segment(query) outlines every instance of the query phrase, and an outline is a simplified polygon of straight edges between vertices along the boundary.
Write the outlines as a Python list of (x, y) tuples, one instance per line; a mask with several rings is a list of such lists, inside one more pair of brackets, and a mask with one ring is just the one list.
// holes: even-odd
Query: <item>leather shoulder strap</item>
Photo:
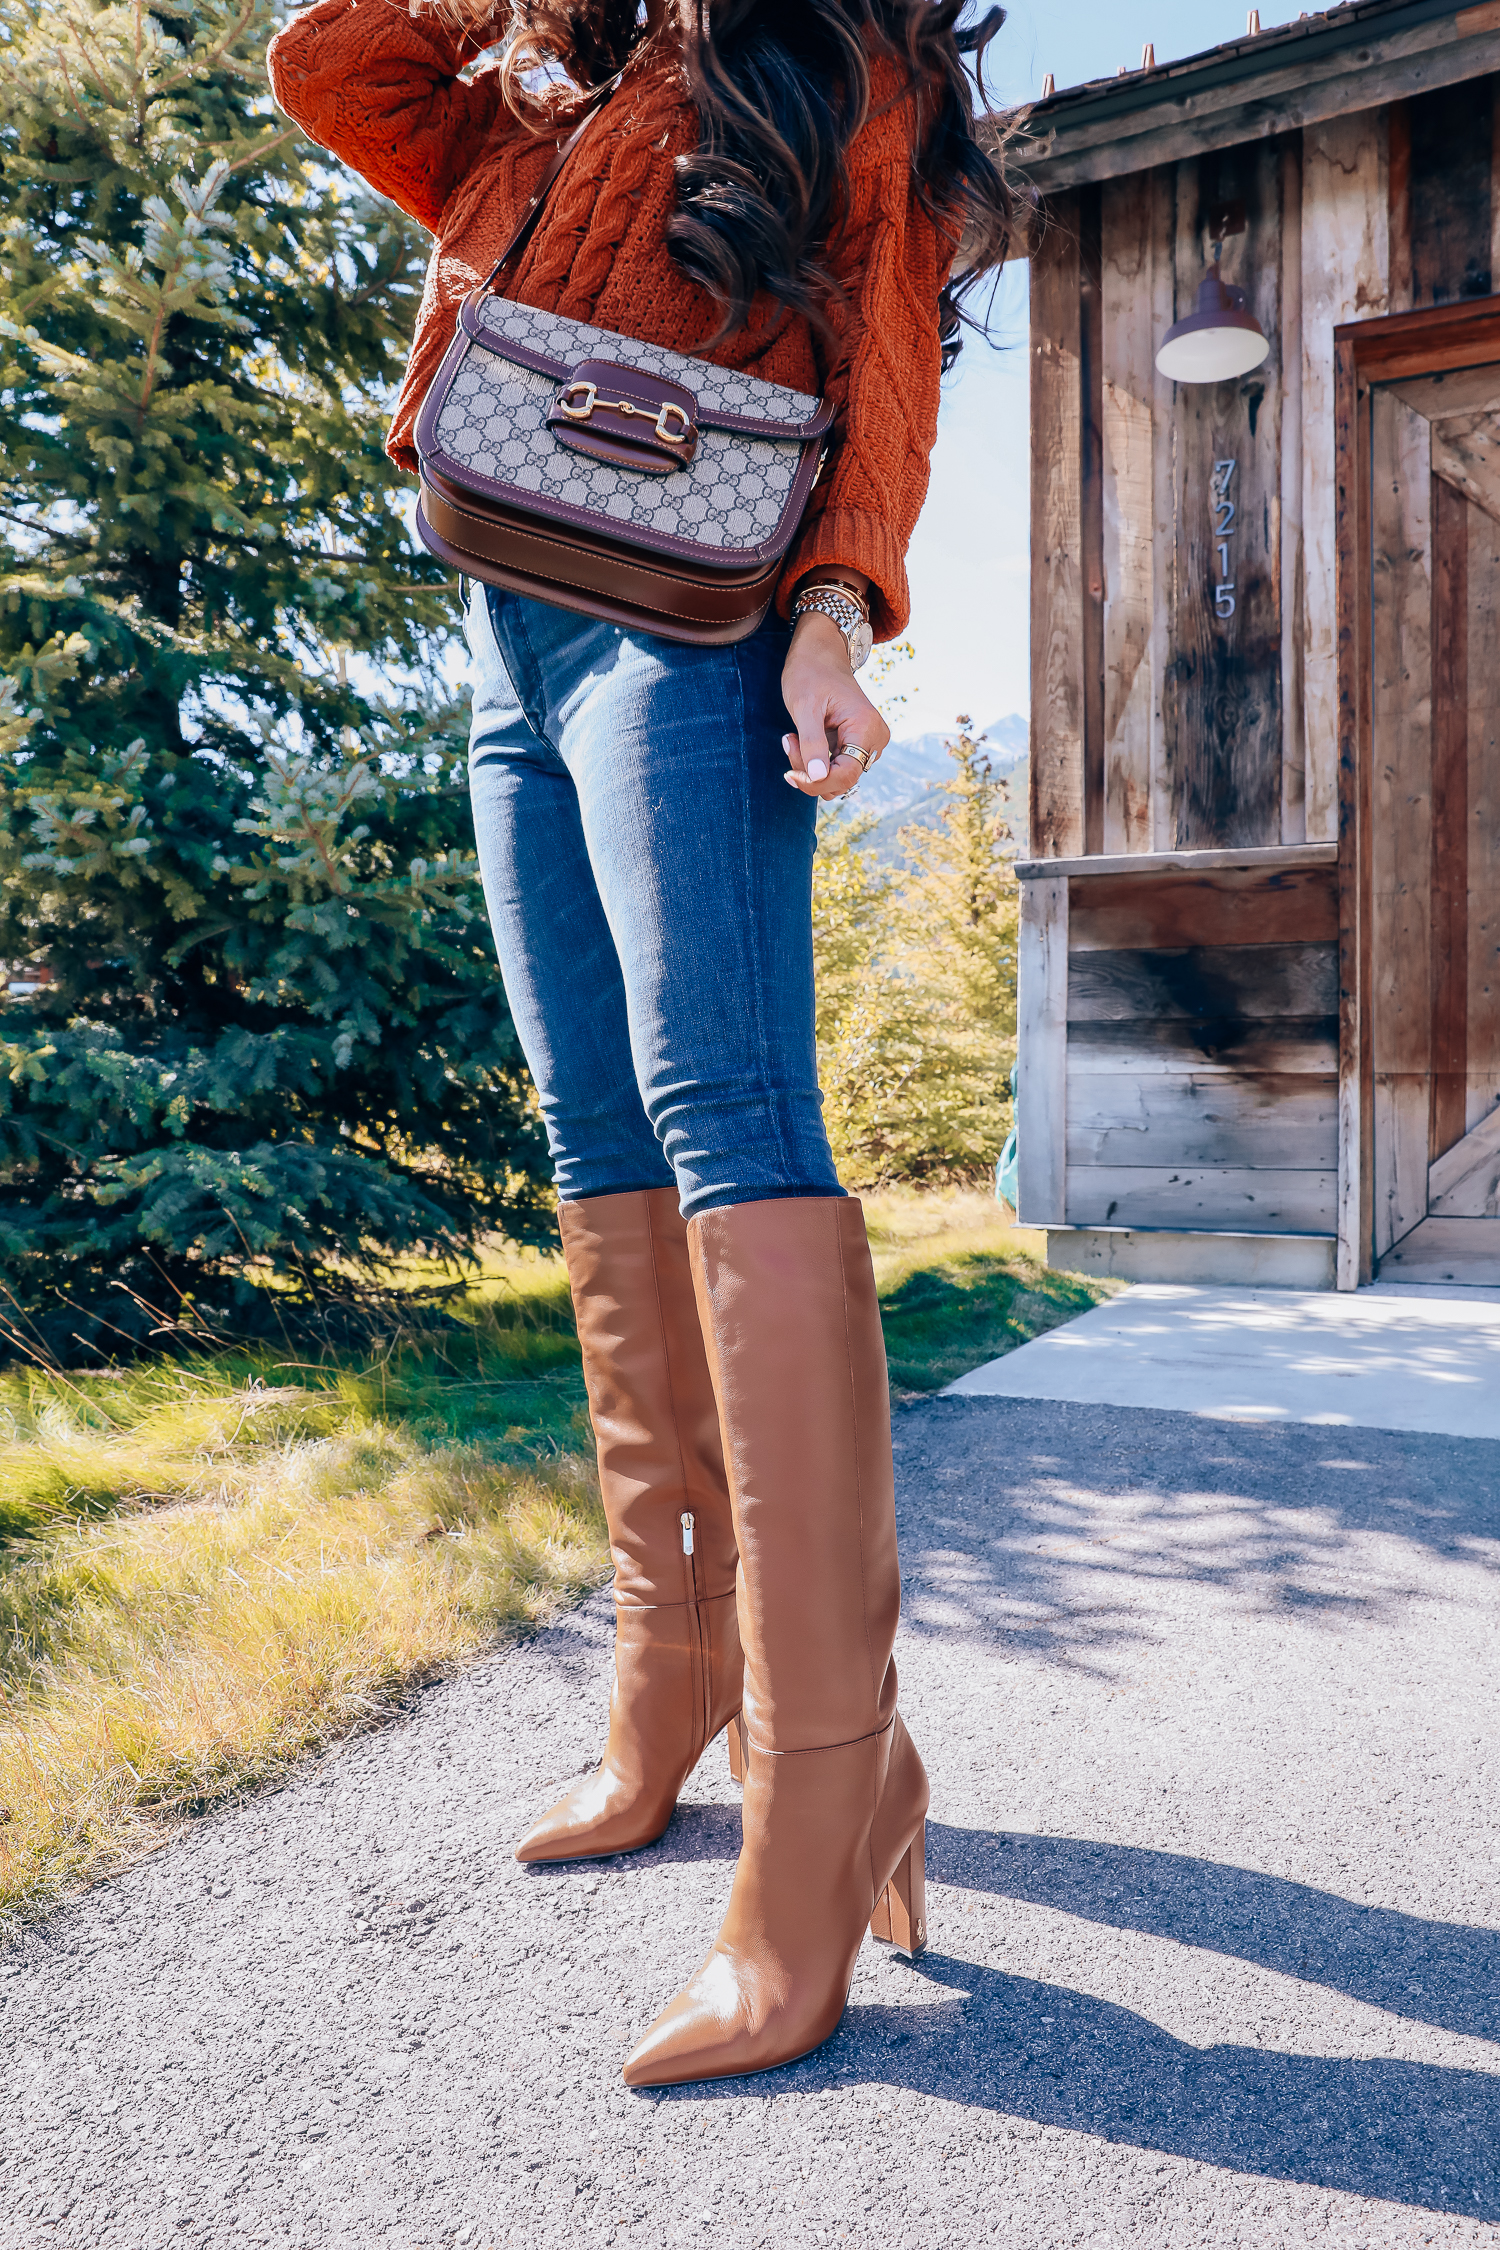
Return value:
[(531, 240), (540, 221), (547, 198), (567, 164), (597, 116), (618, 89), (624, 75), (623, 71), (595, 93), (578, 125), (550, 164), (499, 259), (482, 286), (483, 291), (491, 292), (508, 264), (523, 252)]

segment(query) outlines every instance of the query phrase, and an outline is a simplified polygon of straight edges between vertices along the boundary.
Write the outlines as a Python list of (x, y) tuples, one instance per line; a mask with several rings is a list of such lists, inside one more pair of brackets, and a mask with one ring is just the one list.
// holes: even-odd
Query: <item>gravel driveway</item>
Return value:
[(902, 1706), (933, 1775), (929, 1952), (913, 1967), (867, 1944), (843, 2029), (817, 2057), (766, 2078), (654, 2096), (626, 2092), (619, 2061), (713, 1936), (738, 1840), (737, 1798), (716, 1745), (662, 1843), (629, 1862), (523, 1873), (508, 1855), (517, 1831), (596, 1751), (610, 1643), (603, 1603), (415, 1700), (407, 1718), (200, 1828), (0, 1955), (0, 2244), (275, 2246), (723, 2245), (1210, 2246), (1214, 2250), (1500, 2241), (1500, 1600), (1500, 1443), (1302, 1427), (1240, 1428), (1168, 1413), (946, 1398), (902, 1410), (897, 1423), (907, 1590)]

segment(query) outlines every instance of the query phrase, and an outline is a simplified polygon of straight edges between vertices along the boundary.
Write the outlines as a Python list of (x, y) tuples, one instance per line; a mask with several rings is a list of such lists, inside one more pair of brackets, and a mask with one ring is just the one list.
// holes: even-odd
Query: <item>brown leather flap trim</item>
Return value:
[[(485, 329), (478, 318), (478, 308), (489, 292), (481, 286), (463, 300), (458, 316), (458, 332), (491, 354), (544, 375), (559, 383), (572, 371), (568, 364)], [(697, 417), (700, 427), (710, 427), (744, 435), (806, 443), (825, 435), (833, 427), (836, 409), (827, 399), (820, 400), (814, 414), (801, 422), (787, 422), (700, 408)], [(599, 356), (608, 356), (609, 331), (595, 330), (600, 339)]]
[(581, 362), (562, 383), (546, 421), (557, 441), (592, 457), (643, 473), (666, 474), (692, 465), (698, 442), (695, 396), (689, 389), (616, 363), (594, 358)]
[(568, 589), (581, 596), (595, 595), (657, 618), (710, 627), (728, 627), (764, 613), (780, 573), (777, 566), (732, 580), (714, 582), (655, 566), (628, 550), (607, 551), (601, 543), (577, 543), (558, 533), (558, 526), (498, 511), (479, 513), (459, 495), (450, 496), (430, 474), (423, 474), (420, 512), (465, 569), (465, 555), (494, 564), (515, 576)]

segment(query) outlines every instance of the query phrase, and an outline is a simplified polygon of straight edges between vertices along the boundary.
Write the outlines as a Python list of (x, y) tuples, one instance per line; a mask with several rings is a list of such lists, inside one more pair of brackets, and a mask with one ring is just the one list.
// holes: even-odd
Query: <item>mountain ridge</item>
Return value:
[[(962, 731), (956, 723), (950, 729), (932, 730), (891, 743), (858, 787), (857, 811), (874, 817), (877, 824), (864, 845), (881, 860), (899, 859), (898, 840), (901, 829), (911, 824), (935, 826), (944, 802), (936, 787), (953, 772), (947, 746)], [(1019, 855), (1025, 855), (1028, 787), (1029, 729), (1025, 718), (1011, 712), (981, 730), (966, 730), (982, 741), (997, 774), (1007, 780), (1011, 822)]]
[[(860, 808), (881, 817), (920, 800), (929, 783), (946, 779), (951, 767), (947, 747), (963, 730), (955, 722), (954, 726), (892, 741), (860, 787)], [(997, 773), (1007, 774), (1027, 758), (1029, 743), (1027, 720), (1014, 713), (1003, 716), (979, 732)]]

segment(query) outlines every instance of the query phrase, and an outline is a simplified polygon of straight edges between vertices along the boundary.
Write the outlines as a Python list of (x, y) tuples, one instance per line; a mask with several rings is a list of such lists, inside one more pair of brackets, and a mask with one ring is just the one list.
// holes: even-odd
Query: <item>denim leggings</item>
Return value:
[(474, 680), (470, 759), (472, 805), (485, 895), (510, 1007), (539, 1097), (563, 1201), (676, 1184), (684, 1216), (748, 1201), (841, 1194), (823, 1125), (815, 1055), (811, 897), (816, 805), (787, 786), (780, 740), (788, 725), (779, 686), (788, 633), (774, 617), (751, 638), (724, 649), (685, 647), (471, 583), (465, 613)]

